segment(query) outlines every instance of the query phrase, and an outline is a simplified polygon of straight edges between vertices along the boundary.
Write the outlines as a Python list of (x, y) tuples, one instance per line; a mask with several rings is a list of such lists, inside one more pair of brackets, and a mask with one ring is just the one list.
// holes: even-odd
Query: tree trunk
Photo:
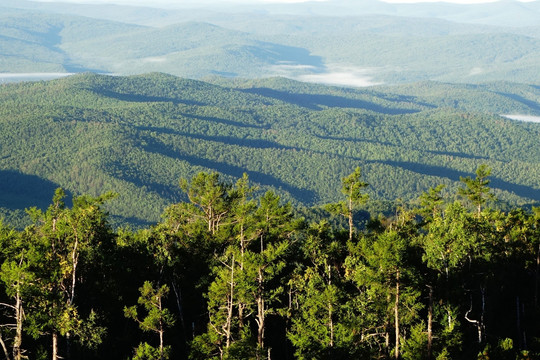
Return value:
[(5, 343), (2, 337), (0, 332), (0, 346), (2, 347), (6, 360), (10, 360), (9, 353)]
[(483, 342), (483, 339), (485, 331), (485, 320), (484, 322), (485, 315), (486, 299), (485, 295), (485, 291), (486, 291), (484, 287), (482, 287), (481, 290), (482, 308), (480, 320), (480, 326), (481, 332), (480, 337), (480, 341), (479, 343)]
[(160, 360), (162, 360), (164, 357), (164, 334), (163, 325), (160, 320), (160, 328), (159, 333), (160, 343), (159, 348), (160, 356)]
[(538, 245), (538, 250), (536, 253), (536, 275), (534, 283), (534, 306), (536, 310), (538, 307), (538, 285), (540, 278), (540, 242)]
[(234, 264), (235, 259), (233, 254), (231, 262), (231, 267), (230, 288), (230, 292), (228, 297), (226, 326), (225, 330), (226, 338), (226, 348), (230, 348), (231, 336), (231, 327), (233, 315), (234, 295), (234, 268), (235, 262)]
[(330, 339), (329, 346), (332, 348), (334, 345), (334, 326), (332, 316), (333, 318), (333, 307), (331, 302), (327, 305), (329, 305), (328, 310), (329, 321), (330, 335)]
[(258, 287), (256, 299), (257, 307), (257, 313), (256, 322), (258, 326), (257, 337), (257, 342), (260, 350), (264, 349), (264, 339), (265, 317), (265, 306), (263, 294), (263, 277), (262, 270), (263, 269), (259, 268), (258, 273)]
[[(333, 305), (331, 301), (328, 304), (328, 313), (329, 321), (330, 339), (329, 346), (332, 347), (334, 346), (334, 333), (333, 312)], [(328, 265), (327, 269), (328, 273), (328, 286), (332, 286), (332, 279), (331, 274), (332, 276), (331, 269), (331, 265)]]
[(22, 338), (23, 327), (24, 313), (21, 300), (19, 291), (17, 289), (16, 300), (15, 310), (16, 324), (16, 329), (15, 336), (13, 340), (13, 360), (21, 360), (22, 356), (21, 350)]
[[(242, 274), (244, 270), (244, 261), (246, 242), (245, 236), (244, 223), (242, 223), (240, 229), (240, 239), (241, 259), (239, 265), (240, 273)], [(238, 325), (240, 333), (242, 333), (244, 326), (244, 311), (246, 304), (240, 298), (237, 305), (238, 309)]]
[(352, 200), (353, 199), (349, 198), (348, 210), (348, 214), (349, 232), (349, 241), (352, 241), (354, 232), (353, 211), (353, 207)]
[[(158, 333), (159, 331), (160, 346), (159, 344), (160, 360), (164, 359), (163, 358), (164, 352), (164, 331), (165, 325), (164, 325), (162, 316), (160, 314)], [(163, 308), (162, 305), (162, 298), (160, 295), (157, 299), (158, 301), (158, 305), (159, 313), (162, 313)]]
[(399, 307), (400, 285), (400, 273), (399, 268), (396, 273), (396, 292), (394, 308), (395, 324), (395, 359), (398, 360), (399, 358), (399, 348), (400, 344), (399, 337), (400, 332), (399, 323)]
[(55, 330), (52, 334), (52, 360), (58, 360), (58, 335)]
[(172, 282), (173, 289), (175, 293), (177, 306), (179, 313), (179, 317), (181, 328), (185, 335), (187, 333), (186, 331), (183, 313), (181, 288), (180, 290), (178, 288), (175, 281)]
[(433, 317), (433, 289), (430, 285), (429, 288), (429, 296), (428, 313), (427, 334), (428, 338), (427, 349), (427, 356), (428, 360), (432, 360), (432, 349), (433, 333), (432, 329)]
[[(390, 344), (390, 334), (389, 334), (391, 326), (391, 318), (390, 314), (388, 314), (385, 323), (385, 330), (384, 334), (385, 342), (385, 346), (387, 354), (389, 354)], [(391, 299), (391, 295), (389, 291), (387, 294), (387, 302), (390, 303)]]
[(482, 325), (481, 321), (477, 320), (469, 319), (469, 315), (472, 311), (473, 305), (473, 301), (472, 296), (471, 294), (470, 301), (470, 306), (469, 310), (465, 313), (465, 319), (469, 322), (473, 324), (477, 327), (478, 338), (477, 340), (478, 344), (482, 343), (483, 336), (482, 329)]

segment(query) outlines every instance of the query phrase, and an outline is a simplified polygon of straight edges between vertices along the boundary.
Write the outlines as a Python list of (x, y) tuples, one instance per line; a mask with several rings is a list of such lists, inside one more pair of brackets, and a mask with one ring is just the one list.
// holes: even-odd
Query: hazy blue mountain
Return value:
[(361, 16), (377, 14), (406, 17), (438, 18), (462, 23), (485, 24), (497, 26), (537, 26), (540, 22), (540, 1), (524, 2), (505, 0), (481, 4), (456, 4), (441, 2), (409, 4), (394, 4), (376, 0), (333, 0), (286, 4), (244, 4), (240, 5), (224, 1), (205, 1), (181, 2), (173, 3), (165, 9), (156, 4), (149, 1), (147, 7), (108, 5), (79, 5), (56, 3), (38, 3), (30, 1), (24, 1), (3, 0), (2, 4), (7, 4), (11, 7), (30, 9), (36, 9), (67, 14), (72, 14), (125, 22), (130, 22), (145, 25), (165, 25), (187, 20), (203, 20), (209, 12), (230, 13), (262, 13), (270, 15), (286, 14), (305, 16)]
[[(359, 3), (348, 0), (291, 4), (228, 5), (169, 9), (112, 5), (85, 5), (2, 0), (0, 4), (4, 10), (0, 16), (0, 72), (76, 72), (89, 70), (102, 73), (133, 74), (157, 71), (192, 78), (201, 78), (217, 74), (230, 77), (255, 77), (284, 76), (306, 81), (359, 85), (437, 80), (463, 83), (504, 80), (528, 83), (540, 83), (540, 45), (539, 2), (522, 3), (510, 1), (468, 6), (444, 3), (412, 4), (390, 4), (374, 0)], [(519, 27), (503, 26), (520, 18)]]

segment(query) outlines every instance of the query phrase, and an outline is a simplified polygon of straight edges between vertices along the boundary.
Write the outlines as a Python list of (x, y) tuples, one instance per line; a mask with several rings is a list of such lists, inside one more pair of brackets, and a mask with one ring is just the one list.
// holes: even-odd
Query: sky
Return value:
[[(44, 2), (50, 2), (54, 1), (74, 3), (99, 3), (103, 4), (108, 3), (122, 4), (141, 5), (174, 4), (178, 5), (182, 3), (190, 4), (197, 3), (208, 3), (216, 1), (186, 0), (37, 0)], [(294, 3), (310, 1), (330, 1), (328, 0), (221, 0), (221, 2), (250, 3), (250, 4), (257, 3)], [(441, 0), (444, 2), (464, 4), (473, 4), (494, 2), (500, 0)], [(440, 2), (440, 0), (380, 0), (389, 3), (411, 3), (434, 2)], [(538, 1), (536, 0), (515, 0), (513, 1), (525, 2)]]
[[(440, 2), (447, 2), (461, 4), (473, 4), (486, 3), (495, 2), (499, 0), (442, 0), (444, 1), (438, 0), (380, 0), (382, 1), (390, 3), (413, 3)], [(537, 1), (535, 0), (516, 0), (514, 1), (523, 2), (528, 2)]]

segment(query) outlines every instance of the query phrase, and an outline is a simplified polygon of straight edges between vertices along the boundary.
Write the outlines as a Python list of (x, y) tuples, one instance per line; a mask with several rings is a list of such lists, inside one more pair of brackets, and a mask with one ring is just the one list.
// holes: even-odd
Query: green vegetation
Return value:
[(540, 150), (538, 146), (540, 128), (537, 124), (512, 121), (499, 117), (499, 113), (538, 114), (539, 89), (533, 86), (493, 83), (475, 86), (428, 83), (395, 87), (380, 87), (358, 90), (307, 84), (278, 78), (263, 80), (235, 80), (213, 79), (214, 83), (182, 79), (168, 75), (155, 73), (141, 76), (119, 77), (86, 74), (45, 82), (11, 84), (0, 86), (0, 168), (2, 179), (0, 205), (8, 220), (16, 220), (20, 229), (25, 223), (9, 214), (35, 205), (44, 210), (50, 194), (58, 185), (72, 195), (89, 194), (94, 196), (114, 190), (120, 195), (106, 206), (115, 224), (127, 223), (145, 225), (157, 222), (166, 205), (187, 199), (177, 185), (181, 177), (188, 178), (201, 171), (217, 171), (229, 182), (246, 172), (260, 189), (259, 195), (271, 189), (288, 201), (310, 207), (338, 201), (340, 197), (339, 179), (359, 165), (365, 170), (366, 192), (373, 202), (415, 199), (421, 193), (441, 183), (447, 185), (446, 192), (454, 192), (461, 177), (472, 176), (479, 164), (485, 163), (493, 169), (492, 185), (500, 201), (497, 206), (534, 204), (540, 200)]
[[(104, 207), (116, 194), (74, 196), (71, 207), (66, 206), (64, 190), (57, 189), (47, 210), (28, 209), (33, 222), (22, 231), (0, 223), (0, 325), (0, 342), (5, 359), (41, 358), (194, 359), (409, 359), (488, 358), (497, 360), (537, 358), (540, 354), (538, 289), (539, 283), (540, 209), (513, 208), (505, 212), (493, 209), (487, 201), (495, 196), (490, 187), (490, 167), (480, 164), (474, 177), (463, 177), (455, 193), (444, 197), (442, 184), (421, 195), (417, 206), (400, 206), (391, 217), (375, 216), (363, 227), (354, 219), (352, 232), (347, 226), (331, 225), (328, 218), (313, 223), (293, 215), (293, 207), (270, 190), (259, 196), (245, 174), (234, 183), (222, 180), (218, 173), (201, 172), (180, 183), (189, 200), (167, 206), (159, 223), (136, 231), (112, 229)], [(359, 167), (341, 180), (346, 211), (354, 216), (365, 207), (366, 187)]]

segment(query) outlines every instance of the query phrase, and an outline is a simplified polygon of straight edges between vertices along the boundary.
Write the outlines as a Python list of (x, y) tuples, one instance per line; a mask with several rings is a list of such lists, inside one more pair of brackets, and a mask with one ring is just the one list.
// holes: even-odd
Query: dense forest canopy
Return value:
[(112, 229), (104, 205), (118, 195), (111, 192), (98, 196), (76, 196), (68, 207), (64, 190), (57, 188), (46, 211), (33, 207), (27, 210), (33, 222), (22, 231), (0, 223), (0, 291), (1, 350), (5, 359), (96, 359), (101, 358), (130, 359), (385, 359), (534, 359), (540, 355), (539, 333), (540, 237), (540, 209), (513, 208), (504, 213), (489, 206), (495, 195), (490, 187), (491, 169), (482, 163), (472, 176), (462, 177), (455, 193), (445, 197), (442, 184), (420, 195), (416, 206), (403, 205), (390, 217), (376, 216), (360, 227), (355, 215), (365, 207), (368, 197), (364, 171), (359, 167), (341, 179), (339, 202), (326, 205), (331, 212), (349, 219), (345, 226), (331, 224), (327, 218), (311, 222), (294, 215), (292, 206), (270, 190), (260, 196), (246, 174), (232, 182), (223, 180), (217, 172), (200, 172), (189, 178), (182, 178), (179, 185), (188, 200), (167, 206), (158, 224), (135, 231)]
[(156, 222), (166, 205), (186, 198), (177, 185), (180, 177), (190, 177), (201, 171), (216, 171), (230, 181), (246, 172), (262, 193), (271, 189), (297, 205), (311, 206), (334, 202), (339, 198), (339, 178), (360, 164), (365, 170), (368, 193), (373, 201), (413, 200), (422, 192), (441, 183), (447, 185), (448, 192), (454, 192), (461, 176), (471, 176), (480, 163), (486, 163), (493, 169), (492, 186), (500, 201), (498, 206), (534, 204), (540, 200), (540, 171), (539, 124), (507, 120), (498, 114), (540, 114), (537, 104), (540, 94), (538, 87), (500, 82), (481, 85), (457, 85), (429, 82), (393, 87), (354, 89), (308, 84), (280, 78), (261, 80), (228, 80), (220, 78), (204, 82), (155, 73), (146, 75), (124, 77), (84, 74), (56, 80), (5, 85), (0, 87), (0, 169), (3, 180), (0, 202), (6, 216), (16, 210), (13, 220), (20, 219), (20, 211), (34, 205), (44, 209), (53, 190), (59, 185), (72, 195), (89, 194), (96, 195), (113, 190), (120, 195), (106, 206), (116, 223), (147, 224)]

